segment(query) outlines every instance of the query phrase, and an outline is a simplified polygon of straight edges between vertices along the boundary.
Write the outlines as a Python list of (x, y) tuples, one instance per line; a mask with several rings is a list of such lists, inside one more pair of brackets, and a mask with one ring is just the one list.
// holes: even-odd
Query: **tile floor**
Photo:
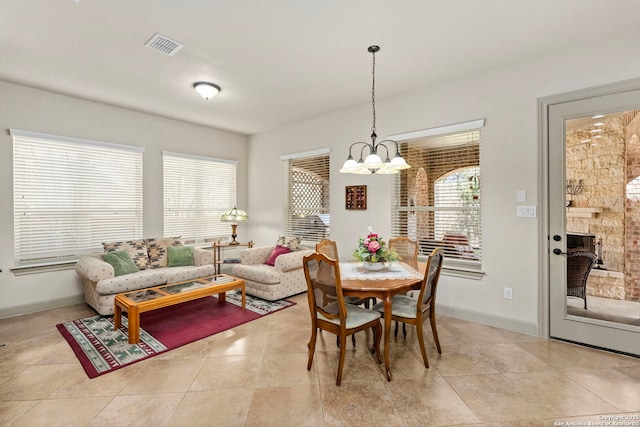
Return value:
[(296, 306), (95, 379), (88, 379), (66, 342), (54, 327), (57, 323), (94, 314), (85, 304), (0, 320), (0, 383), (0, 426), (112, 426), (135, 425), (166, 426), (528, 426), (606, 425), (607, 417), (636, 417), (618, 420), (640, 427), (640, 360), (560, 342), (552, 341), (446, 317), (438, 317), (443, 354), (438, 356), (429, 329), (427, 335), (431, 368), (423, 368), (414, 329), (409, 326), (407, 338), (394, 339), (391, 344), (393, 381), (386, 382), (383, 365), (378, 365), (364, 347), (371, 342), (371, 333), (358, 333), (356, 348), (349, 344), (341, 387), (334, 386), (338, 355), (334, 335), (320, 336), (312, 370), (306, 371), (309, 325), (306, 295), (295, 296)]

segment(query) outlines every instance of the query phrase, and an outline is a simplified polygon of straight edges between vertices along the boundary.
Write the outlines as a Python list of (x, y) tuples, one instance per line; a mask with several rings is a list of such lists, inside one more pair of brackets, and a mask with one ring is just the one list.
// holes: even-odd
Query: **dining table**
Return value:
[(344, 296), (355, 296), (361, 298), (373, 297), (382, 300), (384, 307), (384, 325), (383, 329), (384, 341), (384, 358), (387, 380), (391, 381), (392, 376), (390, 368), (389, 355), (389, 347), (392, 319), (392, 297), (397, 294), (403, 294), (411, 290), (420, 289), (427, 263), (419, 262), (395, 262), (381, 271), (367, 271), (361, 263), (355, 262), (340, 262), (341, 285)]

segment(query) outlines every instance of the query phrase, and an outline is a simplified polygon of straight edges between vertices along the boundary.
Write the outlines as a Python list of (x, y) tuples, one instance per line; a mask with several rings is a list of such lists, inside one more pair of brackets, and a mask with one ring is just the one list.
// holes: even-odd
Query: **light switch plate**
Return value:
[(522, 203), (526, 202), (526, 191), (524, 190), (518, 190), (516, 194), (516, 202), (521, 203)]
[(534, 218), (537, 216), (536, 207), (537, 206), (517, 206), (517, 217), (530, 218)]

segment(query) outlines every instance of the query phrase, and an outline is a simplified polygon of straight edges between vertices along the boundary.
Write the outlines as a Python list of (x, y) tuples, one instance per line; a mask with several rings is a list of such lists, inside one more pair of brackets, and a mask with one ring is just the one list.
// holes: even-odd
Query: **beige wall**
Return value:
[(0, 81), (0, 269), (0, 317), (2, 317), (82, 300), (81, 284), (73, 270), (16, 276), (9, 270), (13, 265), (12, 143), (9, 128), (144, 147), (143, 164), (144, 211), (143, 215), (144, 237), (154, 237), (163, 235), (162, 154), (163, 150), (207, 156), (238, 161), (238, 206), (247, 206), (247, 174), (248, 138), (242, 135), (119, 108)]
[[(547, 243), (539, 239), (540, 225), (538, 219), (516, 217), (516, 191), (525, 189), (527, 196), (526, 205), (539, 205), (540, 169), (537, 101), (542, 97), (623, 80), (640, 77), (640, 57), (630, 55), (640, 34), (635, 32), (602, 41), (600, 45), (582, 46), (544, 58), (539, 58), (428, 87), (424, 87), (390, 98), (376, 99), (377, 127), (380, 141), (390, 135), (485, 118), (481, 148), (483, 229), (483, 280), (475, 280), (448, 276), (443, 278), (439, 287), (438, 304), (442, 313), (533, 334), (538, 334), (540, 288), (539, 247)], [(384, 237), (388, 236), (392, 175), (372, 176), (345, 175), (338, 172), (346, 158), (350, 143), (368, 138), (370, 126), (370, 104), (363, 98), (363, 105), (297, 123), (252, 137), (250, 143), (249, 179), (250, 199), (248, 211), (254, 215), (249, 225), (250, 237), (258, 244), (272, 244), (281, 231), (284, 199), (281, 155), (327, 147), (331, 149), (331, 237), (337, 241), (340, 255), (346, 259), (370, 225)], [(344, 210), (345, 185), (367, 185), (368, 207), (366, 211)], [(503, 299), (503, 287), (513, 288), (513, 300)], [(362, 84), (366, 88), (368, 76), (363, 73)]]
[[(186, 146), (195, 153), (239, 160), (239, 204), (245, 206), (252, 220), (239, 230), (241, 240), (251, 239), (259, 245), (273, 243), (282, 230), (285, 180), (281, 155), (329, 147), (331, 151), (332, 209), (331, 237), (337, 240), (341, 254), (348, 255), (369, 225), (384, 236), (389, 234), (391, 177), (344, 175), (338, 173), (352, 142), (368, 138), (371, 112), (366, 98), (361, 106), (335, 112), (253, 136), (249, 143), (248, 164), (245, 137), (0, 82), (0, 125), (5, 132), (0, 138), (0, 220), (0, 310), (59, 299), (79, 297), (81, 289), (73, 271), (15, 277), (8, 270), (12, 262), (11, 141), (5, 129), (14, 128), (145, 146), (145, 235), (162, 233), (161, 188), (155, 179), (161, 169), (160, 149), (177, 151)], [(483, 215), (483, 267), (485, 274), (482, 281), (444, 276), (439, 289), (438, 301), (441, 313), (533, 334), (538, 333), (540, 280), (539, 273), (539, 247), (547, 243), (539, 240), (540, 220), (516, 217), (516, 190), (527, 191), (526, 205), (538, 205), (540, 174), (537, 101), (540, 97), (640, 77), (640, 56), (627, 54), (634, 51), (640, 32), (636, 31), (603, 40), (599, 45), (581, 46), (547, 57), (473, 74), (469, 77), (416, 89), (396, 97), (376, 100), (379, 139), (389, 135), (478, 119), (486, 119), (481, 148)], [(345, 185), (368, 185), (368, 209), (364, 211), (344, 210)], [(503, 299), (503, 287), (513, 287), (513, 300)], [(363, 74), (363, 89), (369, 84), (367, 75)]]

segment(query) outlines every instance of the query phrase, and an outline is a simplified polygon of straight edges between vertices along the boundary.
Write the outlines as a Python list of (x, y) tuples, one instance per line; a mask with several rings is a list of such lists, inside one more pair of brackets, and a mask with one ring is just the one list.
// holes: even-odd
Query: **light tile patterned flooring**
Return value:
[[(335, 387), (338, 352), (334, 335), (320, 335), (313, 367), (307, 372), (307, 342), (310, 335), (307, 302), (305, 294), (292, 298), (298, 305), (95, 379), (88, 379), (69, 347), (55, 328), (56, 323), (95, 314), (87, 306), (79, 305), (13, 318), (0, 320), (0, 366), (0, 425), (25, 426), (120, 426), (124, 425), (183, 426), (548, 426), (605, 421), (604, 416), (640, 416), (640, 359), (632, 358), (445, 317), (438, 317), (443, 354), (437, 355), (430, 330), (426, 328), (431, 369), (423, 367), (413, 327), (408, 328), (408, 338), (391, 339), (392, 381), (386, 382), (383, 365), (378, 365), (364, 347), (372, 341), (371, 333), (358, 333), (356, 348), (349, 343), (341, 387)], [(640, 418), (626, 421), (640, 425)]]

